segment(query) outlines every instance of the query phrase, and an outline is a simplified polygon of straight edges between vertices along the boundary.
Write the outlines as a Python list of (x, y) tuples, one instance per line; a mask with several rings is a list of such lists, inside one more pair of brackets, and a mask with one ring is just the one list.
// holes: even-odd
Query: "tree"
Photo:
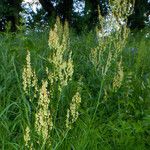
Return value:
[[(36, 20), (33, 21), (35, 21), (40, 20), (40, 16), (44, 11), (47, 12), (47, 16), (53, 25), (53, 19), (55, 20), (56, 16), (59, 16), (62, 21), (63, 22), (68, 21), (70, 25), (79, 29), (81, 26), (82, 30), (84, 25), (91, 29), (97, 24), (98, 20), (98, 8), (99, 6), (100, 10), (102, 16), (106, 16), (112, 8), (111, 8), (114, 2), (115, 3), (116, 2), (120, 4), (124, 1), (122, 0), (119, 1), (115, 0), (39, 0), (39, 2), (42, 6), (41, 12), (33, 15), (36, 16), (31, 18)], [(11, 31), (16, 31), (17, 27), (18, 24), (19, 26), (19, 17), (20, 19), (19, 13), (21, 12), (22, 8), (21, 9), (21, 4), (23, 0), (0, 0), (0, 31), (5, 31), (6, 29), (6, 25), (9, 21), (11, 24)], [(138, 28), (143, 28), (145, 25), (145, 21), (148, 17), (148, 15), (150, 12), (150, 2), (149, 4), (147, 0), (135, 0), (135, 1), (134, 9), (133, 14), (128, 17), (128, 24), (131, 29)], [(75, 3), (80, 3), (78, 2), (85, 3), (84, 13), (80, 14), (75, 12), (73, 7)], [(128, 3), (134, 1), (134, 0), (126, 0)]]
[(104, 16), (108, 14), (110, 9), (110, 7), (109, 0), (100, 0), (100, 8), (102, 16)]
[(134, 10), (132, 15), (129, 16), (128, 20), (128, 24), (131, 29), (135, 29), (136, 28), (140, 29), (144, 27), (145, 27), (145, 22), (148, 18), (148, 16), (150, 12), (150, 2), (149, 4), (147, 0), (135, 0)]
[(70, 23), (71, 23), (73, 12), (73, 0), (64, 0), (60, 1), (60, 2), (57, 7), (58, 11), (58, 13), (61, 17), (64, 23), (65, 19), (66, 20)]
[[(50, 17), (56, 18), (54, 17), (59, 16), (63, 22), (66, 20), (70, 23), (71, 23), (72, 16), (73, 4), (73, 0), (58, 0), (60, 1), (53, 0), (55, 1), (49, 0), (39, 0), (39, 2), (40, 2), (42, 6), (48, 14), (49, 18)], [(55, 2), (55, 7), (54, 5)]]
[(39, 0), (39, 2), (40, 2), (42, 6), (48, 14), (48, 16), (56, 16), (56, 10), (52, 3), (52, 1), (48, 0)]
[(16, 31), (17, 27), (17, 26), (19, 23), (19, 13), (21, 10), (21, 6), (22, 0), (1, 0), (0, 3), (0, 20), (1, 18), (0, 25), (0, 31), (5, 31), (7, 22), (10, 22), (11, 24), (11, 31)]
[(98, 22), (98, 14), (99, 16), (98, 11), (99, 11), (98, 9), (100, 8), (100, 11), (102, 16), (106, 16), (108, 14), (109, 10), (109, 1), (107, 0), (93, 0), (95, 1), (91, 0), (85, 0), (85, 14), (84, 12), (86, 20), (85, 24), (87, 24), (90, 28), (90, 29), (94, 27), (95, 27), (95, 26)]

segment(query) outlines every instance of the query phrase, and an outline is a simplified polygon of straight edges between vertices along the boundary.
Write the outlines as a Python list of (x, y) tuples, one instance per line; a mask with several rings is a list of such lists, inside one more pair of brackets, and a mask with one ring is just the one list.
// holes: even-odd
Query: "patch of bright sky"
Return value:
[[(81, 14), (79, 15), (84, 15), (85, 1), (83, 0), (73, 0), (73, 8), (74, 12)], [(32, 9), (36, 14), (37, 11), (36, 10), (41, 8), (42, 7), (39, 2), (39, 0), (24, 0), (23, 3), (23, 4), (27, 3), (31, 5)], [(52, 1), (54, 6), (58, 5), (56, 4)]]
[(24, 4), (29, 4), (31, 6), (26, 5), (26, 7), (31, 7), (32, 10), (36, 13), (38, 8), (39, 9), (42, 7), (40, 3), (39, 4), (39, 0), (25, 0), (21, 3)]
[(22, 6), (25, 10), (25, 12), (21, 12), (20, 15), (22, 16), (23, 20), (25, 20), (26, 23), (29, 23), (29, 19), (31, 22), (32, 20), (33, 19), (31, 14), (33, 13), (31, 12), (37, 13), (38, 8), (39, 9), (41, 9), (42, 6), (41, 5), (39, 2), (39, 0), (23, 0), (22, 5)]
[[(30, 12), (34, 11), (32, 12), (37, 13), (37, 10), (41, 9), (42, 7), (40, 3), (39, 4), (39, 0), (24, 0), (22, 3), (22, 7), (23, 7), (27, 10), (28, 14), (28, 15), (23, 14), (24, 18), (26, 18), (26, 21), (28, 17), (31, 18), (32, 18), (30, 14)], [(74, 12), (79, 14), (81, 16), (85, 15), (84, 14), (85, 2), (84, 0), (73, 0), (73, 10)], [(52, 2), (54, 7), (55, 5), (56, 7), (57, 3), (53, 1)]]
[[(104, 36), (108, 36), (109, 35), (113, 32), (119, 30), (121, 24), (122, 25), (126, 24), (125, 23), (121, 18), (119, 21), (119, 23), (113, 15), (112, 13), (111, 13), (107, 15), (105, 19), (104, 27), (103, 32), (103, 36), (101, 32), (100, 34), (99, 32), (99, 37)], [(41, 9), (42, 6), (41, 5), (39, 2), (39, 0), (24, 0), (22, 4), (24, 4), (24, 8), (28, 9), (28, 11), (32, 11), (33, 10), (36, 14), (38, 9)], [(85, 1), (83, 0), (73, 0), (73, 8), (74, 12), (75, 12), (82, 16), (84, 15)], [(28, 17), (32, 18), (33, 17), (28, 14)], [(26, 21), (28, 20), (26, 15), (25, 14)], [(58, 4), (54, 3), (53, 3), (54, 6)], [(150, 3), (150, 0), (148, 0), (148, 3)], [(150, 15), (149, 17), (149, 23), (150, 21)], [(120, 25), (119, 24), (120, 21)]]
[(73, 0), (73, 8), (74, 12), (79, 13), (82, 17), (84, 15), (85, 1), (81, 0)]

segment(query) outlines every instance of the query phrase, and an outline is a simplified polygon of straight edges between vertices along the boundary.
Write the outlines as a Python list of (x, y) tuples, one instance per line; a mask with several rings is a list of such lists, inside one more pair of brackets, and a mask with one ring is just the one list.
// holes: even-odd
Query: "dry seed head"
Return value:
[(41, 92), (38, 94), (40, 94), (38, 103), (38, 107), (37, 111), (35, 115), (35, 127), (39, 135), (43, 135), (42, 136), (44, 140), (48, 139), (49, 135), (49, 131), (51, 131), (53, 126), (52, 119), (49, 109), (49, 106), (50, 100), (48, 96), (47, 85), (48, 85), (47, 81), (43, 81), (42, 84), (42, 86), (39, 92)]

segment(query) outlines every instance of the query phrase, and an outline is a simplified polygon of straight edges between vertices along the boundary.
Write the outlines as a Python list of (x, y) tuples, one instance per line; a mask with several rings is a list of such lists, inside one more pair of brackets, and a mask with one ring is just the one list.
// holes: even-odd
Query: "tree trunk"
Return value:
[(71, 22), (72, 16), (73, 4), (73, 0), (63, 0), (63, 21), (67, 20), (70, 24)]
[(56, 11), (53, 5), (50, 0), (39, 0), (40, 3), (45, 11), (48, 12), (48, 15), (53, 17), (54, 16), (55, 17), (56, 15)]
[(88, 27), (89, 25), (91, 29), (92, 28), (94, 24), (95, 25), (98, 21), (98, 12), (99, 0), (93, 0), (95, 1), (91, 0), (85, 0), (85, 15), (87, 16), (86, 21), (87, 19)]
[(144, 22), (148, 16), (147, 17), (148, 12), (150, 9), (150, 7), (147, 1), (148, 0), (135, 0), (134, 10), (133, 14), (128, 17), (128, 24), (131, 29), (135, 29), (136, 28), (140, 29), (145, 27), (145, 23)]

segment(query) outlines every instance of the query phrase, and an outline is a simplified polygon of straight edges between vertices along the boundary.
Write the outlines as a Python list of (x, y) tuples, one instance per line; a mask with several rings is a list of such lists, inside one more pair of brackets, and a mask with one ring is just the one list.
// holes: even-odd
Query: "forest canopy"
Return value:
[[(60, 18), (63, 23), (66, 19), (68, 21), (71, 26), (79, 30), (82, 30), (83, 26), (89, 28), (87, 29), (92, 29), (97, 24), (98, 20), (98, 10), (100, 7), (100, 12), (103, 17), (104, 17), (109, 14), (112, 10), (112, 4), (116, 1), (110, 0), (94, 0), (96, 1), (90, 0), (32, 0), (34, 1), (26, 0), (1, 0), (0, 3), (0, 31), (6, 31), (6, 29), (8, 25), (9, 22), (10, 26), (10, 30), (12, 31), (16, 31), (18, 26), (25, 24), (27, 26), (33, 29), (36, 25), (43, 26), (54, 23), (57, 16), (61, 17)], [(133, 9), (132, 13), (128, 18), (128, 26), (132, 29), (136, 29), (136, 28), (140, 29), (144, 27), (149, 24), (150, 12), (150, 2), (147, 0), (135, 0), (129, 0), (128, 2), (132, 5)], [(121, 0), (117, 2), (121, 5), (122, 5), (123, 1)]]

